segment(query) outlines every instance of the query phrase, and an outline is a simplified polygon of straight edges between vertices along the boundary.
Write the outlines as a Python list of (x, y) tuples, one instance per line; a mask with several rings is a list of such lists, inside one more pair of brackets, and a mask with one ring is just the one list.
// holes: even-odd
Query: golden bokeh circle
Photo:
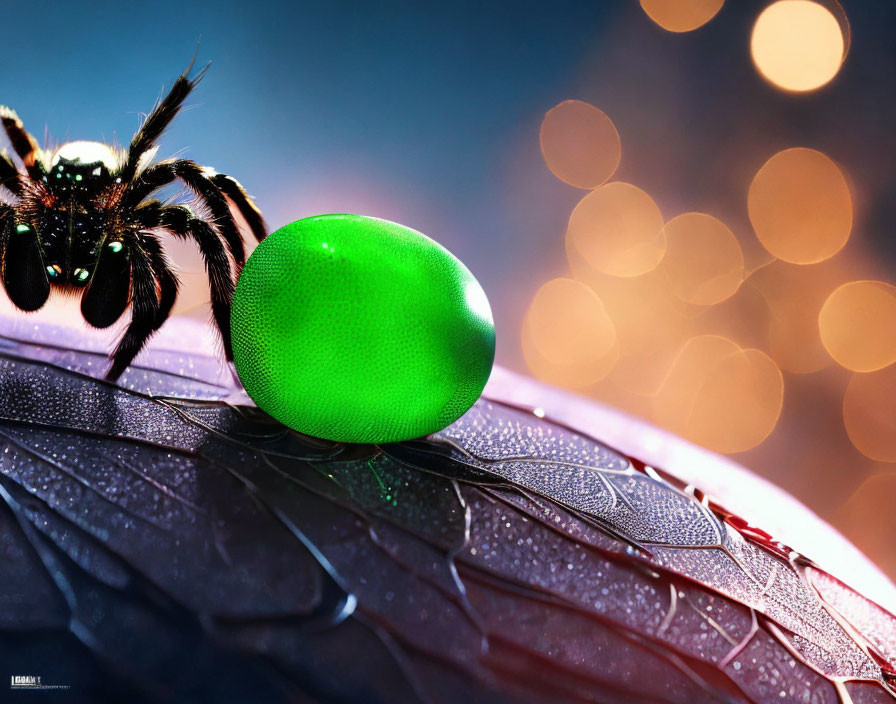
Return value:
[(736, 238), (729, 228), (719, 220), (707, 214), (692, 212), (675, 217), (666, 224), (664, 229), (666, 249), (661, 265), (669, 281), (672, 292), (683, 301), (697, 305), (706, 306), (716, 304), (732, 296), (738, 289), (744, 278), (744, 259), (742, 250)]
[(715, 16), (723, 5), (724, 0), (640, 0), (641, 7), (645, 12), (656, 24), (669, 31), (679, 33), (691, 31), (705, 24)]
[(716, 335), (701, 335), (688, 341), (675, 361), (654, 402), (654, 418), (661, 425), (707, 448), (724, 453), (743, 452), (759, 445), (775, 428), (782, 410), (784, 385), (781, 371), (769, 356), (757, 349), (741, 349), (732, 340)]
[(858, 372), (872, 372), (896, 362), (896, 287), (880, 281), (854, 281), (842, 285), (832, 292), (822, 306), (818, 319), (819, 331), (823, 345), (834, 360), (848, 369)]
[(758, 17), (753, 27), (750, 44), (751, 53), (755, 66), (763, 77), (778, 88), (795, 92), (813, 91), (828, 83), (838, 72), (844, 60), (848, 43), (837, 17), (825, 6), (812, 0), (778, 0), (767, 7)]
[(896, 552), (893, 548), (893, 537), (896, 533), (896, 511), (892, 510), (896, 502), (896, 472), (878, 472), (866, 478), (837, 512), (837, 526), (849, 537), (885, 572), (892, 575), (896, 572)]
[(545, 162), (553, 174), (568, 184), (581, 188), (592, 189), (606, 182), (616, 170), (621, 158), (621, 145), (618, 132), (612, 121), (603, 111), (588, 103), (577, 100), (567, 100), (552, 108), (545, 116), (540, 129), (540, 145)]
[(814, 264), (833, 256), (846, 244), (852, 227), (853, 217), (852, 199), (843, 173), (831, 159), (819, 151), (803, 148), (792, 148), (777, 153), (762, 166), (753, 179), (748, 192), (748, 213), (755, 232), (763, 246), (775, 257), (794, 264)]
[(855, 268), (841, 257), (836, 257), (812, 266), (801, 266), (782, 261), (775, 261), (753, 273), (745, 284), (759, 293), (768, 306), (766, 320), (759, 324), (764, 326), (766, 337), (763, 344), (776, 363), (788, 372), (799, 374), (813, 373), (831, 365), (833, 361), (821, 341), (818, 322), (819, 313), (826, 299), (834, 289), (854, 278)]
[(664, 221), (661, 212), (651, 197), (638, 187), (624, 182), (611, 182), (592, 191), (579, 202), (570, 216), (566, 238), (567, 251), (570, 259), (580, 255), (591, 269), (620, 277), (638, 276), (656, 268), (665, 253)]
[(596, 271), (574, 250), (570, 250), (569, 264), (574, 277), (594, 290), (603, 302), (615, 326), (619, 347), (620, 358), (607, 379), (614, 385), (633, 394), (649, 396), (655, 394), (674, 357), (689, 335), (687, 314), (691, 307), (673, 295), (666, 277), (659, 267), (640, 276), (622, 278)]
[(591, 385), (608, 374), (619, 355), (615, 328), (600, 298), (587, 286), (573, 279), (558, 278), (545, 283), (536, 293), (524, 318), (522, 332), (522, 348), (528, 367), (538, 378), (572, 388), (582, 388)]
[(843, 402), (843, 417), (845, 428), (853, 445), (864, 455), (874, 460), (886, 462), (896, 462), (896, 363), (876, 372), (853, 374), (845, 392)]
[(690, 338), (681, 348), (674, 360), (654, 400), (654, 418), (660, 424), (681, 434), (687, 434), (687, 421), (692, 405), (709, 369), (713, 368), (723, 359), (740, 351), (738, 345), (726, 337), (708, 334)]

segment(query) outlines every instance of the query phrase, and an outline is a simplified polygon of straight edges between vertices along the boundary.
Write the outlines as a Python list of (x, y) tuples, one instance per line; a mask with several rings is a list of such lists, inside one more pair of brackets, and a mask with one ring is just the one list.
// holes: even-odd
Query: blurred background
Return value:
[[(13, 107), (31, 131), (51, 144), (80, 138), (125, 144), (160, 94), (186, 66), (199, 41), (199, 65), (212, 61), (210, 72), (161, 142), (159, 157), (182, 155), (237, 177), (255, 198), (273, 228), (319, 212), (356, 212), (400, 221), (437, 239), (465, 262), (489, 293), (498, 327), (498, 363), (634, 413), (737, 460), (796, 495), (896, 577), (896, 200), (892, 195), (896, 181), (896, 3), (823, 0), (608, 0), (601, 2), (432, 3), (220, 2), (157, 2), (137, 9), (118, 2), (33, 2), (4, 8), (12, 42), (0, 80), (0, 102)], [(185, 283), (179, 314), (204, 316), (208, 290), (196, 252), (171, 246)]]

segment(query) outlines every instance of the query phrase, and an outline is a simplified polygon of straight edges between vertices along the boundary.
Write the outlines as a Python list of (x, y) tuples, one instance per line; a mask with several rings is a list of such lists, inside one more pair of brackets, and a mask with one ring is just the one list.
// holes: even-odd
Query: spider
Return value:
[[(230, 309), (236, 280), (245, 261), (244, 244), (228, 203), (240, 213), (257, 240), (265, 238), (266, 226), (259, 210), (237, 180), (183, 158), (155, 162), (156, 142), (207, 70), (207, 66), (191, 80), (192, 62), (138, 129), (126, 151), (92, 141), (72, 141), (53, 151), (41, 149), (13, 110), (0, 106), (0, 121), (25, 170), (20, 172), (4, 149), (0, 156), (0, 184), (15, 198), (14, 202), (0, 202), (0, 277), (11, 302), (26, 313), (43, 307), (52, 289), (80, 296), (82, 318), (93, 328), (109, 328), (131, 306), (131, 319), (113, 352), (106, 380), (116, 381), (148, 340), (168, 318), (178, 293), (178, 280), (165, 255), (157, 232), (162, 231), (198, 243), (209, 279), (213, 317), (222, 338), (226, 359), (233, 360), (230, 338)], [(187, 205), (165, 203), (150, 197), (161, 188), (178, 180), (207, 210), (209, 218), (198, 217)]]

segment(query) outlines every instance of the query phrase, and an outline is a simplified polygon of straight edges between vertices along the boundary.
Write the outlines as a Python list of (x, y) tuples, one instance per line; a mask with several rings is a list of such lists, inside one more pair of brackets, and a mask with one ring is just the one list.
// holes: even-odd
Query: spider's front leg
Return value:
[(238, 273), (246, 262), (243, 241), (228, 205), (228, 200), (232, 201), (248, 223), (256, 239), (260, 242), (266, 235), (266, 226), (260, 212), (237, 181), (223, 174), (218, 174), (189, 160), (166, 160), (150, 166), (137, 177), (125, 192), (121, 203), (124, 209), (135, 208), (155, 191), (178, 179), (200, 198), (209, 209), (214, 225), (224, 239), (232, 256)]
[(215, 173), (209, 177), (212, 182), (236, 207), (249, 226), (253, 235), (258, 242), (262, 241), (267, 233), (267, 226), (260, 211), (250, 196), (236, 179), (225, 174)]
[(144, 232), (138, 236), (149, 257), (151, 266), (159, 287), (159, 305), (155, 329), (160, 328), (170, 315), (176, 300), (179, 288), (179, 281), (165, 255), (160, 241), (152, 234)]
[(28, 312), (40, 309), (47, 301), (50, 291), (50, 285), (43, 261), (37, 232), (29, 225), (15, 223), (15, 209), (3, 204), (0, 208), (0, 270), (4, 287), (12, 303), (21, 310)]
[(157, 284), (148, 255), (138, 244), (134, 243), (130, 248), (131, 268), (131, 320), (122, 338), (112, 354), (112, 364), (106, 376), (107, 380), (114, 381), (119, 378), (158, 327), (159, 303)]
[(81, 312), (87, 322), (98, 329), (108, 327), (121, 317), (127, 307), (131, 305), (131, 320), (121, 340), (112, 354), (112, 364), (106, 376), (109, 381), (116, 381), (152, 335), (167, 318), (176, 298), (177, 281), (167, 265), (157, 240), (150, 235), (135, 234), (110, 239), (103, 246), (90, 283), (81, 300)]
[(230, 336), (230, 311), (235, 285), (233, 267), (226, 247), (219, 234), (205, 221), (194, 216), (190, 210), (182, 205), (163, 206), (157, 201), (150, 201), (134, 211), (135, 218), (142, 227), (149, 229), (161, 228), (179, 238), (195, 240), (203, 257), (209, 279), (213, 317), (221, 335), (226, 359), (232, 361), (232, 350)]

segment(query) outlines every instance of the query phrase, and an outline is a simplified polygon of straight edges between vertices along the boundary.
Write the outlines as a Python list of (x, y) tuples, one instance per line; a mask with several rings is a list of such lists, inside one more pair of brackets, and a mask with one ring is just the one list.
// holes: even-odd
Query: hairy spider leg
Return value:
[(156, 236), (150, 233), (142, 232), (139, 236), (140, 240), (149, 256), (152, 268), (159, 285), (159, 307), (155, 329), (158, 330), (169, 317), (177, 298), (179, 287), (179, 281), (166, 257), (160, 241)]
[(229, 255), (221, 239), (208, 222), (194, 216), (187, 207), (175, 205), (163, 206), (157, 201), (152, 201), (135, 210), (135, 216), (143, 228), (162, 228), (175, 236), (184, 239), (192, 239), (196, 241), (204, 260), (209, 280), (213, 316), (222, 338), (226, 359), (232, 361), (232, 349), (230, 337), (230, 307), (232, 302), (234, 289), (234, 276)]
[[(107, 242), (100, 255), (91, 283), (82, 295), (81, 312), (87, 322), (96, 328), (105, 328), (117, 321), (130, 303), (132, 307), (132, 318), (130, 326), (112, 356), (112, 364), (106, 378), (114, 382), (128, 366), (149, 338), (168, 318), (176, 300), (179, 282), (164, 254), (160, 241), (152, 233), (140, 232), (130, 238), (114, 239)], [(152, 298), (147, 305), (144, 299), (148, 294)]]
[(15, 165), (12, 161), (5, 149), (0, 152), (0, 187), (1, 185), (18, 197), (22, 192), (22, 186), (19, 172)]
[(179, 179), (205, 203), (212, 217), (213, 224), (217, 227), (227, 244), (238, 274), (245, 263), (245, 251), (242, 239), (225, 197), (201, 166), (190, 160), (165, 160), (148, 167), (133, 183), (123, 197), (122, 203), (126, 207), (136, 207), (145, 198), (158, 189)]
[(4, 106), (0, 106), (0, 121), (16, 153), (22, 161), (29, 176), (36, 181), (41, 179), (45, 174), (43, 165), (39, 158), (39, 146), (34, 137), (25, 130), (22, 122), (13, 110)]
[(189, 75), (195, 61), (195, 54), (188, 67), (176, 80), (168, 93), (155, 107), (133, 137), (130, 144), (126, 161), (116, 176), (121, 179), (121, 183), (128, 183), (133, 180), (141, 157), (151, 148), (180, 110), (184, 101), (201, 80), (210, 65), (206, 65), (191, 81)]
[(116, 381), (159, 326), (159, 320), (161, 307), (158, 288), (158, 284), (150, 255), (137, 239), (138, 235), (132, 242), (128, 242), (131, 276), (131, 320), (122, 337), (111, 356), (112, 364), (106, 376), (107, 381)]
[[(88, 280), (85, 268), (70, 285), (84, 284), (80, 312), (89, 325), (100, 328), (111, 326), (131, 305), (131, 320), (111, 356), (112, 362), (106, 378), (115, 381), (134, 359), (149, 338), (169, 317), (177, 296), (179, 284), (157, 237), (143, 230), (158, 228), (197, 242), (205, 260), (215, 321), (222, 335), (226, 359), (231, 360), (230, 311), (236, 279), (245, 261), (245, 247), (230, 206), (234, 206), (259, 242), (267, 234), (264, 219), (248, 194), (236, 180), (188, 160), (172, 159), (142, 168), (158, 139), (203, 76), (208, 65), (192, 79), (188, 78), (196, 56), (163, 99), (157, 104), (133, 138), (123, 164), (116, 158), (100, 160), (100, 175), (112, 181), (100, 200), (81, 206), (97, 208), (96, 218), (88, 210), (83, 217), (112, 225), (113, 233), (98, 230), (91, 242), (99, 246)], [(24, 311), (36, 310), (46, 303), (51, 285), (48, 273), (59, 275), (60, 266), (44, 266), (46, 243), (34, 228), (45, 228), (48, 216), (58, 226), (59, 212), (40, 200), (40, 192), (55, 197), (62, 191), (54, 185), (48, 189), (43, 153), (14, 111), (0, 106), (0, 119), (15, 151), (26, 167), (27, 179), (5, 152), (0, 153), (0, 185), (22, 200), (15, 206), (0, 202), (0, 276), (12, 302)], [(208, 220), (196, 216), (184, 206), (164, 206), (157, 201), (142, 202), (155, 191), (179, 179), (208, 209)], [(73, 221), (69, 217), (66, 255), (70, 255)], [(42, 219), (39, 225), (30, 222), (35, 209)], [(75, 173), (74, 179), (83, 181), (83, 174)]]
[(220, 190), (236, 207), (249, 226), (252, 233), (256, 240), (260, 242), (264, 239), (267, 233), (267, 227), (261, 212), (239, 182), (230, 176), (215, 173), (210, 179)]

